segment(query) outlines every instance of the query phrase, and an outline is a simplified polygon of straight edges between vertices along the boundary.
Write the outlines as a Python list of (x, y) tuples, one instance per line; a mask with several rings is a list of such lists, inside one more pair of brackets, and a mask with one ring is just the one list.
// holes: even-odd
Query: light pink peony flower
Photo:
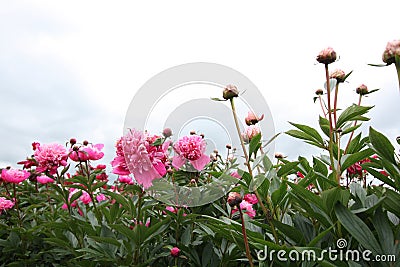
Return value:
[(245, 132), (246, 135), (249, 141), (252, 141), (250, 140), (261, 132), (261, 131), (259, 127), (255, 125), (252, 125), (248, 127), (247, 128)]
[(65, 147), (59, 144), (53, 143), (47, 144), (37, 145), (34, 155), (35, 160), (38, 162), (38, 166), (36, 169), (37, 172), (45, 172), (47, 171), (52, 175), (56, 173), (58, 167), (67, 165), (67, 161), (68, 155), (67, 151)]
[(8, 209), (10, 209), (14, 206), (14, 202), (3, 197), (0, 197), (0, 214), (1, 214), (3, 210), (4, 211)]
[(21, 182), (28, 178), (30, 175), (30, 173), (24, 170), (12, 169), (3, 169), (1, 173), (1, 178), (6, 182), (12, 183), (16, 183), (16, 184)]
[(123, 151), (122, 142), (122, 138), (121, 138), (117, 141), (116, 146), (116, 152), (117, 156), (115, 157), (111, 163), (111, 164), (113, 168), (112, 172), (115, 174), (120, 175), (129, 175), (130, 173), (126, 163)]
[(392, 41), (387, 43), (387, 45), (383, 54), (382, 57), (383, 62), (384, 62), (389, 65), (393, 63), (395, 63), (395, 55), (400, 56), (400, 40), (394, 40)]
[(230, 173), (230, 176), (240, 179), (241, 179), (241, 177), (237, 171), (234, 171)]
[(55, 180), (45, 175), (42, 175), (37, 177), (37, 181), (42, 184), (53, 183), (54, 181)]
[[(254, 218), (256, 214), (255, 210), (253, 209), (252, 204), (245, 200), (243, 200), (239, 205), (241, 210), (251, 218)], [(232, 214), (233, 214), (239, 211), (238, 208), (234, 208), (236, 209), (232, 209)]]
[(183, 166), (187, 160), (189, 161), (196, 170), (201, 171), (204, 167), (204, 166), (210, 162), (210, 157), (204, 154), (206, 147), (206, 143), (202, 137), (198, 135), (191, 135), (189, 136), (185, 136), (178, 140), (174, 147), (177, 154), (173, 159), (172, 165), (177, 169)]
[(160, 146), (152, 146), (153, 142), (159, 137), (155, 136), (149, 136), (146, 132), (145, 134), (139, 131), (132, 129), (122, 139), (122, 145), (127, 167), (134, 176), (135, 180), (146, 189), (152, 186), (152, 180), (161, 178), (166, 172), (167, 156), (166, 152), (169, 145), (169, 141)]

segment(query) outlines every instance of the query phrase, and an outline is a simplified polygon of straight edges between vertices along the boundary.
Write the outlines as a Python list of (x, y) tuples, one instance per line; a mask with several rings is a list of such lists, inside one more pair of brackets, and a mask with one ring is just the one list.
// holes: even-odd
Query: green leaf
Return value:
[(290, 124), (294, 126), (300, 130), (308, 136), (308, 140), (307, 138), (306, 140), (312, 141), (322, 146), (324, 145), (324, 142), (322, 138), (318, 132), (313, 128), (306, 125), (298, 124), (290, 122)]
[(277, 173), (278, 176), (280, 177), (287, 176), (285, 175), (290, 174), (296, 172), (296, 169), (294, 169), (298, 166), (299, 162), (295, 161), (293, 162), (289, 162), (284, 165), (280, 167)]
[(394, 150), (395, 150), (393, 146), (387, 138), (381, 133), (370, 127), (369, 130), (369, 136), (371, 144), (378, 155), (394, 164), (396, 164), (396, 162), (394, 156)]
[(382, 255), (383, 253), (379, 244), (375, 237), (371, 231), (368, 227), (360, 218), (355, 215), (339, 202), (335, 206), (335, 212), (337, 217), (340, 222), (349, 233), (353, 237), (366, 249), (370, 250), (374, 255)]
[(373, 106), (369, 107), (360, 106), (353, 104), (353, 105), (345, 109), (340, 115), (337, 121), (336, 127), (338, 128), (342, 128), (345, 124), (346, 123), (350, 121), (361, 120), (365, 120), (363, 119), (365, 118), (360, 115), (366, 114)]
[(130, 206), (128, 201), (125, 197), (121, 195), (110, 191), (103, 192), (105, 193), (103, 194), (108, 195), (112, 198), (116, 200), (116, 202), (117, 202), (122, 205), (125, 210), (125, 211), (129, 212), (130, 210)]
[(336, 203), (339, 202), (345, 205), (347, 205), (350, 198), (350, 193), (348, 190), (340, 188), (341, 187), (336, 187), (323, 191), (321, 194), (322, 201), (326, 207), (325, 210), (328, 211), (328, 215), (329, 213), (330, 215), (333, 210)]
[(294, 227), (290, 225), (282, 223), (282, 222), (274, 220), (273, 223), (273, 224), (277, 229), (283, 233), (283, 235), (296, 242), (292, 245), (305, 245), (305, 238), (301, 231)]
[(329, 120), (320, 116), (319, 117), (319, 124), (321, 129), (327, 137), (329, 137), (330, 131), (330, 127)]
[(390, 225), (387, 215), (387, 213), (382, 211), (382, 209), (378, 208), (375, 213), (372, 221), (378, 235), (382, 250), (387, 254), (394, 254), (395, 243), (394, 238), (393, 231)]
[(353, 154), (349, 154), (345, 155), (341, 158), (341, 170), (343, 171), (347, 169), (349, 167), (357, 162), (365, 159), (374, 154), (374, 151), (371, 149), (369, 148), (362, 151), (357, 152)]
[(260, 139), (261, 141), (261, 133), (259, 133), (250, 140), (249, 149), (249, 156), (250, 158), (253, 153), (254, 153), (260, 148), (261, 144)]

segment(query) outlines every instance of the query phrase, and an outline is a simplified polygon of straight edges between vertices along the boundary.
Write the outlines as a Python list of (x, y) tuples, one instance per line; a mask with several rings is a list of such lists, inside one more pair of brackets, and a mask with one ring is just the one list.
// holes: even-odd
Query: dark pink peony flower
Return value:
[(133, 184), (133, 182), (132, 178), (128, 175), (122, 175), (118, 177), (118, 181), (121, 183), (125, 183), (131, 185)]
[(106, 201), (107, 199), (105, 195), (100, 193), (100, 195), (99, 193), (96, 197), (96, 200), (99, 202)]
[(115, 174), (120, 175), (129, 175), (130, 173), (126, 163), (123, 151), (122, 142), (122, 138), (121, 138), (117, 141), (116, 146), (116, 152), (117, 156), (115, 157), (111, 163), (111, 164), (113, 168), (112, 172)]
[(254, 194), (246, 194), (243, 199), (245, 201), (246, 201), (251, 204), (257, 204), (258, 202), (257, 196)]
[(8, 209), (10, 209), (14, 206), (14, 202), (3, 197), (0, 197), (0, 214), (1, 214), (3, 210), (4, 211)]
[(1, 177), (5, 182), (12, 183), (16, 183), (16, 184), (21, 182), (28, 178), (30, 175), (30, 173), (24, 170), (12, 169), (3, 169), (1, 173)]
[(21, 164), (23, 165), (23, 169), (29, 169), (34, 166), (37, 166), (37, 164), (34, 159), (28, 158), (24, 161), (17, 162), (17, 164)]
[[(241, 210), (251, 218), (254, 218), (256, 214), (255, 210), (253, 209), (252, 204), (245, 200), (243, 200), (239, 205)], [(234, 209), (232, 209), (232, 214), (233, 214), (239, 211), (237, 207)]]
[(173, 247), (170, 251), (171, 256), (174, 257), (179, 257), (180, 251), (181, 250), (177, 247)]
[(82, 200), (82, 203), (86, 204), (86, 205), (92, 202), (92, 200), (90, 196), (86, 191), (82, 191), (82, 195), (79, 198), (81, 202)]
[(55, 180), (45, 175), (42, 175), (37, 177), (37, 181), (42, 184), (53, 183), (54, 181)]
[(177, 154), (173, 159), (172, 165), (177, 169), (181, 168), (188, 160), (196, 170), (201, 171), (204, 167), (204, 166), (210, 162), (210, 157), (204, 154), (206, 147), (206, 143), (202, 137), (198, 135), (192, 135), (188, 136), (185, 136), (178, 140), (174, 147)]
[(35, 160), (38, 162), (38, 167), (35, 169), (38, 173), (47, 171), (52, 175), (56, 173), (58, 167), (67, 165), (67, 161), (68, 155), (67, 151), (65, 147), (59, 144), (53, 143), (47, 144), (37, 145), (34, 155)]

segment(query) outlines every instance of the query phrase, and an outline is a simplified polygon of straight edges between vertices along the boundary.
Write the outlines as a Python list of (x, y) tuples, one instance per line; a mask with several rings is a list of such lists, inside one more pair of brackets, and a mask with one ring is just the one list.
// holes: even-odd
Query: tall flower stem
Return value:
[[(253, 175), (252, 169), (250, 165), (250, 161), (244, 142), (243, 138), (241, 134), (239, 123), (237, 116), (233, 98), (231, 98), (230, 101), (232, 111), (237, 131), (239, 139), (240, 139), (241, 146), (245, 157), (246, 163), (245, 163), (248, 169), (248, 171), (251, 177), (254, 178)], [(269, 215), (268, 210), (267, 210), (257, 189), (255, 189), (254, 192), (260, 205), (265, 217), (268, 219)], [(277, 244), (279, 240), (273, 224), (271, 220), (268, 220), (272, 230), (272, 232), (274, 236), (275, 241)]]
[(240, 205), (238, 209), (239, 211), (241, 220), (242, 230), (243, 237), (246, 251), (246, 257), (248, 258), (250, 266), (253, 267), (254, 265), (252, 260), (252, 256), (251, 255), (249, 246), (248, 241), (245, 225), (245, 223), (242, 210), (241, 211)]
[[(248, 171), (251, 177), (253, 178), (253, 174), (252, 169), (250, 165), (250, 160), (245, 146), (244, 141), (241, 134), (239, 123), (236, 112), (236, 110), (233, 98), (230, 99), (231, 109), (233, 114), (234, 120), (238, 135), (244, 155), (246, 163), (245, 161), (245, 163), (248, 169)], [(262, 201), (262, 200), (256, 188), (254, 191), (256, 195), (256, 196), (265, 216), (269, 215), (268, 214), (268, 212)]]
[(334, 102), (333, 112), (334, 118), (334, 123), (336, 129), (337, 117), (337, 103), (338, 93), (339, 83), (336, 83), (335, 89)]
[(330, 160), (333, 173), (333, 174), (337, 181), (339, 186), (339, 183), (340, 175), (338, 178), (337, 175), (336, 169), (334, 165), (333, 145), (333, 123), (332, 118), (331, 99), (330, 84), (329, 73), (328, 64), (325, 64), (326, 83), (328, 108), (328, 116), (330, 129), (329, 134), (329, 144), (328, 148), (330, 156)]
[(323, 105), (321, 96), (320, 95), (318, 96), (321, 108), (322, 111), (325, 118), (326, 120), (326, 114), (325, 109)]
[(398, 76), (399, 90), (400, 92), (400, 62), (396, 61), (395, 64), (397, 75)]

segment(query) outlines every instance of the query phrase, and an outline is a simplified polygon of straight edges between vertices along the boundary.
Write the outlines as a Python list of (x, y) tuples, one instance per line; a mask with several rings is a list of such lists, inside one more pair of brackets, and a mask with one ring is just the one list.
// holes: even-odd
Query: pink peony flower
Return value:
[(100, 193), (100, 195), (99, 193), (96, 197), (96, 200), (99, 202), (106, 201), (107, 199), (105, 195)]
[(254, 137), (260, 133), (261, 132), (259, 127), (254, 125), (252, 125), (248, 127), (245, 132), (249, 141)]
[(86, 146), (82, 146), (78, 148), (71, 148), (69, 154), (70, 159), (77, 162), (81, 161), (92, 160), (98, 160), (104, 157), (104, 153), (100, 151), (104, 148), (104, 144), (99, 144), (93, 145), (89, 144)]
[(37, 181), (42, 184), (53, 183), (54, 181), (55, 180), (45, 175), (42, 175), (37, 177)]
[(241, 179), (241, 177), (237, 171), (234, 171), (230, 173), (230, 176), (240, 179)]
[(14, 206), (14, 202), (3, 197), (0, 197), (0, 214), (1, 214), (3, 210), (4, 211), (8, 209), (10, 209)]
[(257, 124), (260, 121), (264, 118), (264, 114), (263, 114), (259, 117), (255, 115), (252, 111), (249, 111), (247, 117), (245, 118), (245, 122), (248, 126)]
[(246, 194), (243, 199), (245, 201), (246, 201), (251, 204), (257, 204), (258, 202), (257, 196), (254, 194)]
[(37, 172), (45, 172), (47, 171), (52, 175), (56, 173), (58, 167), (67, 165), (68, 154), (65, 147), (59, 144), (52, 143), (50, 144), (37, 145), (35, 150), (34, 157), (38, 163), (38, 167), (36, 169)]
[[(243, 200), (239, 205), (241, 210), (251, 218), (254, 218), (256, 214), (255, 210), (253, 209), (252, 204), (248, 202), (245, 200)], [(238, 208), (234, 208), (236, 209), (232, 209), (232, 214), (238, 212)]]
[(192, 135), (188, 136), (185, 136), (178, 140), (178, 142), (173, 146), (177, 154), (173, 159), (172, 165), (177, 169), (183, 166), (187, 160), (189, 161), (196, 170), (201, 171), (204, 167), (204, 166), (210, 162), (210, 157), (204, 154), (206, 147), (206, 143), (202, 137), (198, 135)]
[(332, 49), (334, 48), (329, 47), (321, 51), (318, 55), (316, 59), (319, 63), (327, 64), (334, 63), (332, 62), (336, 61), (336, 52)]
[(123, 151), (122, 142), (122, 138), (121, 138), (117, 141), (116, 146), (116, 152), (117, 156), (115, 157), (111, 163), (111, 164), (113, 168), (112, 172), (115, 174), (120, 175), (129, 175), (130, 173), (126, 163)]
[(132, 178), (130, 176), (126, 175), (122, 175), (118, 177), (118, 181), (121, 183), (125, 183), (130, 185), (134, 184)]
[(181, 250), (177, 247), (173, 247), (170, 251), (171, 256), (174, 257), (179, 257), (180, 251)]
[(99, 164), (94, 168), (98, 170), (102, 170), (106, 169), (106, 165), (104, 164)]
[(177, 213), (177, 209), (174, 207), (170, 206), (166, 206), (166, 208), (165, 209), (173, 213)]
[(34, 166), (37, 166), (37, 164), (34, 159), (28, 158), (24, 161), (17, 162), (17, 164), (21, 164), (23, 165), (23, 169), (29, 169)]
[(134, 130), (130, 130), (122, 139), (122, 143), (123, 151), (125, 156), (126, 164), (131, 173), (133, 174), (136, 181), (146, 189), (152, 186), (152, 181), (161, 177), (166, 174), (167, 156), (167, 150), (170, 142), (166, 142), (159, 146), (152, 146), (153, 142), (160, 137), (154, 136), (150, 136), (146, 133)]
[(86, 191), (82, 191), (82, 194), (79, 199), (85, 204), (87, 205), (88, 204), (91, 202), (92, 202), (92, 200), (90, 196)]
[(12, 183), (16, 183), (16, 184), (21, 182), (28, 178), (30, 175), (30, 173), (24, 170), (12, 169), (3, 169), (1, 173), (1, 178), (6, 182)]

